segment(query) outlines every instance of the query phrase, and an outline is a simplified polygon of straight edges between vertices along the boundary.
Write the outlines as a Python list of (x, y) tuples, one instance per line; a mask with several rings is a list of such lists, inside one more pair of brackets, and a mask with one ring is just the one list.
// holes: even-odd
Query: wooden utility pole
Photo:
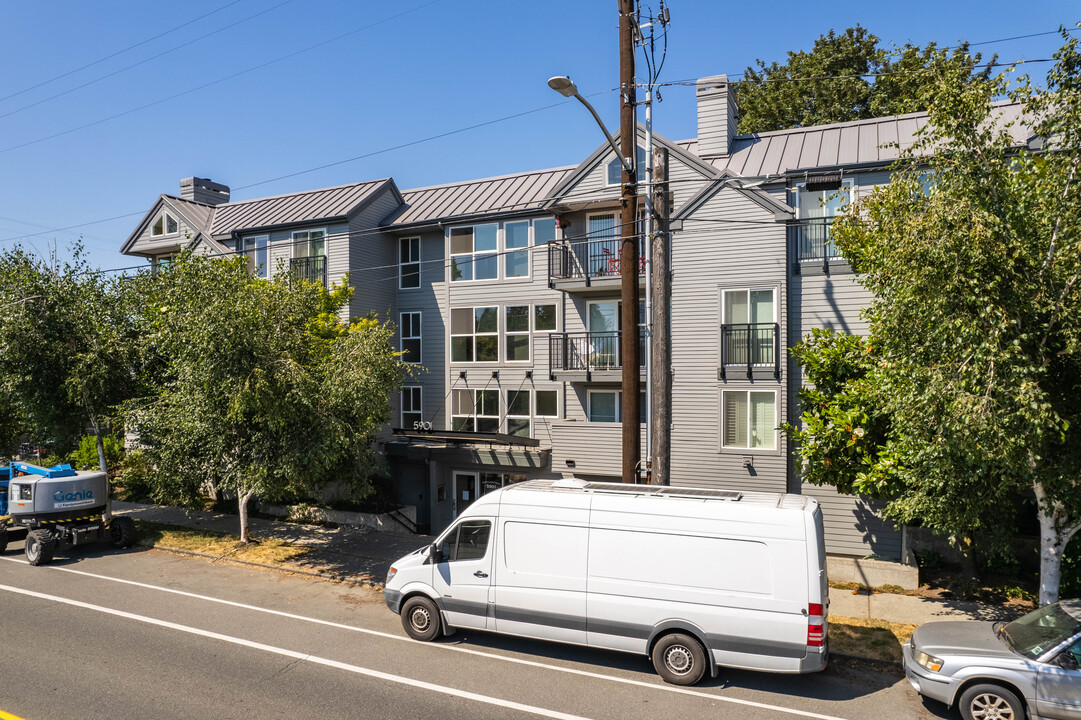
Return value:
[(654, 234), (651, 251), (652, 277), (647, 279), (652, 285), (652, 372), (650, 392), (651, 402), (651, 485), (670, 485), (671, 427), (671, 383), (670, 282), (669, 227), (668, 150), (662, 147), (654, 147), (653, 152), (653, 171), (652, 204), (654, 216)]
[(639, 461), (641, 460), (640, 413), (639, 308), (639, 231), (637, 219), (637, 140), (633, 29), (634, 15), (634, 0), (618, 0), (619, 14), (620, 86), (621, 93), (620, 140), (621, 153), (628, 162), (622, 163), (621, 208), (621, 290), (622, 308), (621, 331), (622, 395), (622, 482), (637, 483)]

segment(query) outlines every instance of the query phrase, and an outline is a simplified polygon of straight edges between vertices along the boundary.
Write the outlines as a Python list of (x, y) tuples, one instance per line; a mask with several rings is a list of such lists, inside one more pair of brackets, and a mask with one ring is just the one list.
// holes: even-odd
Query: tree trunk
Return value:
[(1040, 607), (1056, 602), (1059, 597), (1062, 556), (1071, 538), (1081, 529), (1081, 525), (1076, 524), (1071, 527), (1063, 527), (1067, 521), (1063, 506), (1048, 496), (1042, 484), (1037, 481), (1034, 485), (1040, 529), (1040, 569), (1039, 602)]
[(95, 416), (91, 413), (90, 420), (95, 435), (97, 452), (98, 452), (100, 470), (107, 473), (107, 466), (104, 445), (99, 424)]
[(242, 493), (238, 493), (238, 504), (240, 523), (240, 533), (241, 541), (246, 543), (250, 541), (250, 537), (248, 523), (248, 503), (255, 492), (252, 491)]

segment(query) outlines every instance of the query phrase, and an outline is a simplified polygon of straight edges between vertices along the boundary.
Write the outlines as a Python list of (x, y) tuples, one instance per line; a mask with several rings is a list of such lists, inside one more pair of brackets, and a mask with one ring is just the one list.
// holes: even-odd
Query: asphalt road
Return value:
[(646, 658), (469, 631), (429, 644), (410, 641), (376, 590), (144, 550), (75, 550), (46, 567), (26, 566), (19, 542), (0, 557), (0, 671), (0, 710), (28, 720), (67, 720), (78, 717), (146, 718), (446, 718), (592, 718), (598, 720), (655, 720), (658, 716), (768, 720), (956, 717), (940, 706), (923, 704), (899, 674), (843, 661), (816, 675), (786, 676), (724, 670), (718, 678), (688, 689), (667, 685), (654, 674)]

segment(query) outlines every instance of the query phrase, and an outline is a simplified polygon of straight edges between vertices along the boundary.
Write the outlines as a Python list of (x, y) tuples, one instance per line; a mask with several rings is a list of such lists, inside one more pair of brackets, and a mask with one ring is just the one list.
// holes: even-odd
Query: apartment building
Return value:
[[(123, 246), (123, 252), (161, 263), (184, 247), (211, 254), (244, 252), (256, 274), (287, 272), (323, 283), (339, 282), (347, 274), (356, 291), (348, 312), (358, 316), (373, 310), (396, 325), (404, 361), (418, 366), (395, 401), (381, 445), (403, 503), (417, 506), (418, 523), (436, 533), (481, 494), (526, 478), (570, 476), (617, 481), (621, 469), (620, 322), (619, 214), (619, 163), (606, 142), (578, 165), (401, 191), (391, 178), (232, 203), (226, 186), (199, 178), (182, 179), (179, 195), (162, 194)], [(870, 299), (830, 241), (830, 223), (844, 205), (888, 180), (888, 168), (927, 120), (920, 114), (739, 136), (734, 89), (722, 75), (697, 81), (698, 138), (675, 143), (655, 133), (653, 143), (668, 149), (672, 223), (671, 249), (672, 427), (671, 482), (679, 485), (813, 494), (824, 507), (829, 553), (901, 558), (904, 532), (881, 519), (869, 501), (802, 484), (780, 422), (797, 420), (801, 373), (787, 351), (814, 327), (865, 333), (859, 310)], [(1017, 116), (1016, 106), (1002, 105), (1004, 120)], [(639, 159), (644, 156), (644, 131), (639, 127)], [(1032, 141), (1017, 127), (1017, 143)]]

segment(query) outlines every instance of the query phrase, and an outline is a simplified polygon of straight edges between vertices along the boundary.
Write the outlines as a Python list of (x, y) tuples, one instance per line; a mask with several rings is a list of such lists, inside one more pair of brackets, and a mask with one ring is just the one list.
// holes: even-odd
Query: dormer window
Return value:
[[(622, 168), (619, 158), (613, 158), (609, 163), (607, 167), (607, 183), (609, 186), (620, 185), (622, 180)], [(637, 183), (643, 183), (646, 179), (646, 164), (645, 151), (643, 147), (637, 146)]]
[(176, 234), (179, 229), (177, 220), (168, 212), (163, 212), (157, 219), (152, 227), (151, 236), (156, 237), (167, 235)]

